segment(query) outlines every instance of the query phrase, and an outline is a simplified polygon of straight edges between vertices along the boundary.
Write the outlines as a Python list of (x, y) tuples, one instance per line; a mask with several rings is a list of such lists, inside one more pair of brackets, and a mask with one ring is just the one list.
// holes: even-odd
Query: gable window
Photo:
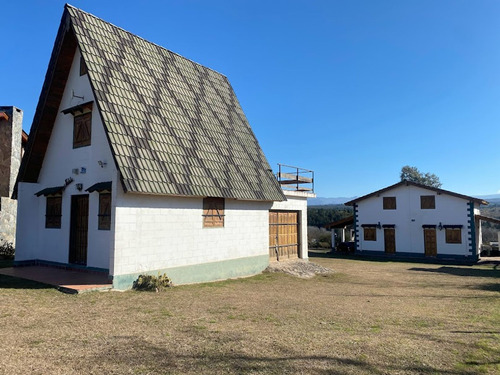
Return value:
[(421, 209), (435, 209), (435, 196), (433, 195), (427, 195), (425, 196), (420, 196), (421, 204)]
[(203, 199), (203, 227), (224, 227), (224, 198), (218, 198), (208, 197)]
[(45, 228), (61, 228), (62, 196), (46, 196), (46, 213)]
[(455, 244), (460, 244), (462, 243), (462, 239), (461, 230), (462, 226), (454, 225), (448, 225), (450, 226), (444, 225), (445, 231), (446, 243)]
[(386, 210), (395, 210), (396, 208), (396, 197), (383, 197), (383, 209)]
[(99, 203), (98, 226), (98, 230), (110, 230), (111, 226), (111, 192), (100, 192), (99, 195)]
[(80, 76), (87, 74), (88, 70), (87, 71), (87, 66), (82, 56), (80, 58)]
[(91, 144), (91, 117), (93, 113), (90, 112), (80, 115), (74, 117), (73, 140), (73, 148), (76, 148), (88, 146)]
[(377, 228), (375, 224), (371, 225), (372, 224), (365, 224), (361, 226), (363, 227), (363, 237), (365, 241), (376, 241), (376, 230)]

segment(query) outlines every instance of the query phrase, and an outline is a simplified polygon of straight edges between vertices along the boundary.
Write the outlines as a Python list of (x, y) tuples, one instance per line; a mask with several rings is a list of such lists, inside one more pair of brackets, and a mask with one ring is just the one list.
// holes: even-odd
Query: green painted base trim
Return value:
[(234, 259), (208, 263), (184, 266), (153, 270), (130, 274), (113, 276), (113, 289), (124, 290), (132, 288), (133, 282), (142, 274), (156, 275), (165, 273), (172, 281), (176, 285), (198, 283), (255, 275), (263, 271), (269, 264), (269, 257), (267, 254), (258, 256)]

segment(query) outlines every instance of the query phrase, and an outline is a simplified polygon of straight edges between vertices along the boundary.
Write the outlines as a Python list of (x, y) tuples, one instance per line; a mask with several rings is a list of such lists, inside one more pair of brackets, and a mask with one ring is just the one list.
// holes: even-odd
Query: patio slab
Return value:
[(72, 294), (98, 290), (102, 291), (112, 289), (112, 281), (108, 279), (108, 274), (93, 272), (88, 272), (37, 265), (33, 266), (13, 267), (0, 269), (0, 274), (20, 278), (26, 279), (54, 286), (59, 290), (63, 292)]

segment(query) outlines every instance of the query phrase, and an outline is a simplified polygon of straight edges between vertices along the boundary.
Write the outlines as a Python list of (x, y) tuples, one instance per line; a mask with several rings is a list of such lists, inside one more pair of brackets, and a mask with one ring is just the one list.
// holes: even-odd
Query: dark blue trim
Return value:
[(15, 261), (13, 263), (14, 268), (15, 267), (34, 266), (38, 265), (64, 269), (71, 270), (76, 270), (84, 272), (97, 273), (104, 273), (109, 274), (109, 269), (100, 268), (94, 267), (89, 267), (80, 265), (63, 263), (43, 260), (35, 259), (31, 260)]
[(474, 202), (469, 200), (468, 205), (468, 235), (471, 237), (468, 239), (470, 242), (470, 247), (469, 251), (476, 260), (478, 259), (478, 255), (476, 249), (477, 246), (476, 241), (476, 230), (475, 226), (474, 207)]
[(354, 229), (354, 233), (355, 237), (354, 242), (354, 247), (355, 251), (358, 251), (359, 245), (359, 238), (358, 221), (358, 206), (355, 202), (353, 205), (353, 209)]
[(450, 254), (439, 254), (435, 257), (431, 257), (427, 256), (423, 253), (400, 252), (398, 251), (393, 254), (389, 254), (382, 251), (365, 250), (361, 251), (356, 250), (355, 253), (356, 256), (370, 258), (381, 258), (395, 260), (414, 260), (423, 261), (427, 263), (457, 262), (463, 264), (473, 264), (478, 261), (477, 257), (460, 255)]

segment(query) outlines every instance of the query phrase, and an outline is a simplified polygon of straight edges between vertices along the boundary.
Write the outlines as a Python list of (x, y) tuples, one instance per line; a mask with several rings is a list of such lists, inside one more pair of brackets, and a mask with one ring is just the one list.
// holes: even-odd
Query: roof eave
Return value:
[[(18, 182), (37, 182), (39, 174), (43, 161), (54, 123), (59, 107), (72, 62), (75, 49), (77, 45), (75, 35), (71, 32), (70, 23), (71, 23), (68, 11), (65, 9), (63, 13), (50, 59), (28, 138), (28, 140), (12, 196), (15, 200), (17, 197), (17, 188)], [(67, 55), (62, 58), (61, 53), (67, 52)]]
[(439, 188), (433, 187), (406, 180), (404, 180), (397, 183), (387, 187), (368, 194), (363, 196), (344, 203), (344, 205), (348, 206), (352, 206), (360, 201), (364, 200), (371, 197), (382, 194), (383, 192), (391, 190), (399, 186), (404, 185), (409, 186), (409, 185), (422, 188), (440, 193), (449, 195), (457, 197), (466, 200), (475, 202), (481, 205), (488, 205), (490, 202), (477, 198), (457, 193)]

